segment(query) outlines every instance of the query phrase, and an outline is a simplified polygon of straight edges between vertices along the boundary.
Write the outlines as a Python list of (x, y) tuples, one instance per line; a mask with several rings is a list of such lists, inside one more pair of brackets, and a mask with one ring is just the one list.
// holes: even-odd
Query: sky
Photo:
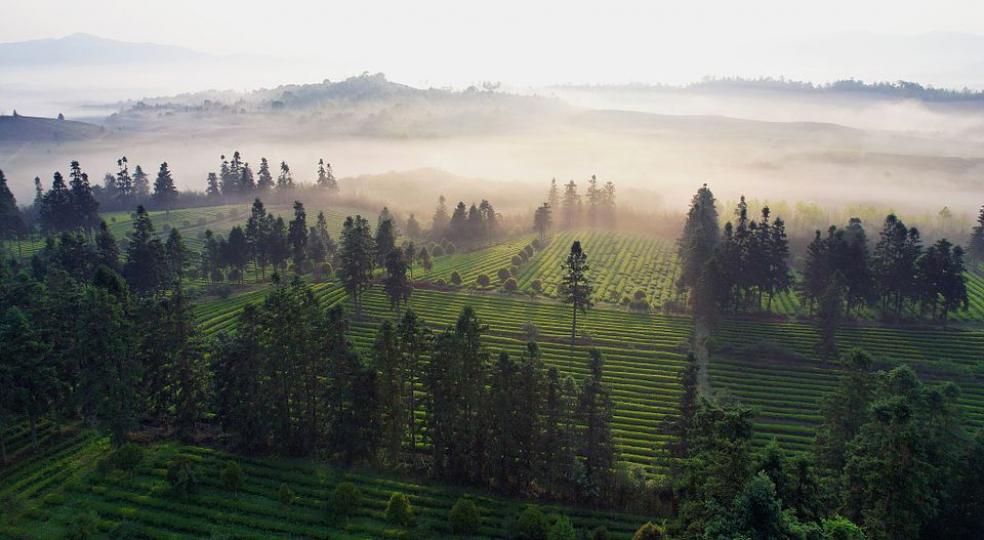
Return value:
[[(492, 2), (401, 0), (324, 1), (282, 0), (267, 3), (218, 0), (85, 0), (0, 0), (0, 41), (20, 41), (85, 32), (109, 38), (176, 45), (217, 54), (265, 55), (310, 67), (310, 80), (382, 71), (392, 79), (420, 85), (457, 86), (493, 79), (517, 86), (562, 83), (686, 82), (706, 76), (786, 76), (803, 79), (893, 77), (894, 71), (860, 73), (880, 66), (880, 58), (860, 58), (858, 65), (815, 53), (802, 63), (804, 42), (835, 52), (845, 35), (912, 36), (938, 32), (984, 35), (984, 3), (979, 0), (850, 0), (792, 1), (787, 0), (606, 2), (503, 0)], [(910, 51), (899, 47), (887, 60), (900, 62)]]

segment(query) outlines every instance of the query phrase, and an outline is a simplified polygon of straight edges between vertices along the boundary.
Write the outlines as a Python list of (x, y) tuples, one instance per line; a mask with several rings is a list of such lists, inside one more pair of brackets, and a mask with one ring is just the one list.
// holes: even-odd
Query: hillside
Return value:
[(19, 116), (0, 116), (0, 143), (51, 142), (64, 142), (94, 139), (103, 135), (106, 131), (103, 127), (92, 124), (76, 121), (48, 118)]

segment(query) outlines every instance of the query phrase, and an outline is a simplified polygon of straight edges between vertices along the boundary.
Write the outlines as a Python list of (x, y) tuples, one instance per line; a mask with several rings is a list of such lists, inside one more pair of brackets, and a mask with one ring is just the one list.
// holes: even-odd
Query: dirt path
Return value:
[(707, 341), (710, 336), (710, 329), (706, 322), (701, 317), (695, 317), (695, 323), (693, 339), (693, 349), (696, 357), (698, 370), (698, 392), (709, 397), (711, 390), (708, 368), (709, 366), (709, 354), (707, 346)]

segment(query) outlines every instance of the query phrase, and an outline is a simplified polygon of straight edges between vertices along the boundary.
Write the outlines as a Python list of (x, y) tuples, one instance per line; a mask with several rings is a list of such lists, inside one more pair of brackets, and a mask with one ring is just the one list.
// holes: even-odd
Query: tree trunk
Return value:
[(574, 305), (573, 312), (572, 322), (571, 337), (570, 354), (569, 363), (569, 369), (572, 373), (573, 369), (574, 352), (576, 337), (577, 311), (577, 306), (576, 302), (572, 304)]

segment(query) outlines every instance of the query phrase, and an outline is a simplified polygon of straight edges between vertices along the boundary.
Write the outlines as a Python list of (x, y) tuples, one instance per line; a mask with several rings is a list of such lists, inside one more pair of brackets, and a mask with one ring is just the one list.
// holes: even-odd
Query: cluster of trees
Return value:
[(543, 204), (550, 209), (560, 209), (560, 219), (558, 225), (565, 229), (586, 226), (614, 227), (616, 220), (615, 185), (611, 180), (600, 186), (596, 176), (592, 175), (588, 182), (587, 192), (584, 198), (579, 194), (577, 183), (572, 179), (565, 186), (562, 195), (555, 179), (552, 179), (548, 194), (547, 201)]
[(727, 222), (721, 232), (718, 223), (718, 214), (713, 194), (705, 184), (693, 197), (681, 237), (678, 241), (678, 251), (682, 269), (678, 284), (681, 289), (691, 291), (691, 299), (697, 312), (704, 316), (713, 316), (729, 308), (736, 312), (752, 309), (759, 310), (766, 296), (766, 307), (770, 310), (774, 295), (789, 289), (793, 280), (788, 266), (789, 244), (783, 220), (779, 217), (770, 222), (771, 214), (769, 207), (763, 207), (759, 221), (749, 219), (747, 202), (743, 196), (735, 210), (735, 223)]
[(831, 226), (825, 236), (818, 231), (808, 247), (803, 267), (803, 279), (798, 288), (801, 299), (810, 306), (819, 305), (821, 317), (834, 317), (870, 306), (879, 307), (882, 313), (900, 319), (904, 312), (946, 322), (950, 312), (968, 307), (963, 247), (953, 245), (945, 238), (928, 247), (923, 247), (918, 229), (908, 227), (896, 216), (891, 214), (886, 217), (873, 251), (869, 247), (866, 233), (860, 220), (852, 219), (844, 229)]
[(140, 421), (166, 427), (182, 437), (191, 436), (207, 405), (204, 373), (201, 368), (206, 347), (193, 322), (190, 303), (175, 273), (180, 271), (180, 261), (163, 253), (185, 251), (176, 230), (166, 244), (147, 236), (152, 230), (145, 214), (137, 218), (126, 253), (121, 258), (115, 240), (104, 226), (93, 242), (80, 233), (62, 233), (60, 240), (49, 240), (47, 246), (25, 267), (14, 261), (0, 263), (0, 341), (5, 345), (0, 364), (0, 410), (3, 418), (20, 417), (30, 420), (32, 443), (37, 446), (36, 423), (43, 416), (84, 420), (103, 427), (118, 445)]
[(982, 206), (975, 225), (972, 229), (971, 235), (968, 244), (967, 253), (971, 264), (976, 265), (984, 264), (984, 206)]
[[(249, 163), (244, 161), (239, 151), (234, 151), (230, 160), (225, 155), (221, 156), (220, 173), (210, 172), (207, 177), (205, 195), (211, 199), (242, 200), (274, 192), (287, 194), (296, 187), (291, 170), (286, 161), (280, 163), (279, 172), (275, 178), (266, 157), (261, 157), (259, 168), (255, 175)], [(337, 192), (339, 188), (330, 165), (323, 159), (318, 160), (316, 185), (330, 192)]]
[[(789, 246), (783, 222), (778, 218), (770, 223), (769, 207), (763, 207), (760, 222), (750, 221), (744, 196), (738, 204), (734, 226), (729, 221), (719, 233), (718, 216), (713, 195), (705, 184), (694, 196), (678, 245), (682, 269), (678, 287), (689, 292), (696, 313), (711, 317), (730, 307), (736, 311), (761, 308), (764, 294), (768, 299), (766, 306), (770, 310), (772, 296), (794, 287), (805, 305), (819, 316), (823, 334), (832, 338), (836, 322), (842, 316), (869, 307), (879, 307), (882, 313), (899, 320), (905, 313), (946, 321), (951, 311), (968, 308), (963, 248), (943, 239), (924, 249), (917, 229), (908, 227), (893, 214), (886, 217), (878, 240), (872, 251), (860, 219), (854, 217), (842, 230), (832, 225), (825, 235), (817, 231), (803, 258), (802, 279), (794, 285), (788, 264)], [(984, 215), (982, 211), (981, 224), (972, 235), (971, 246), (980, 241), (984, 246)]]
[[(500, 233), (499, 217), (490, 202), (483, 199), (479, 205), (473, 203), (469, 206), (460, 200), (453, 212), (449, 214), (445, 196), (439, 196), (438, 205), (432, 220), (431, 237), (435, 240), (445, 239), (459, 244), (474, 245), (486, 245), (494, 241)], [(408, 222), (408, 234), (411, 238), (415, 238), (413, 229), (419, 232), (419, 226), (412, 215)], [(416, 232), (417, 237), (421, 234)]]
[[(339, 307), (321, 311), (307, 286), (297, 283), (274, 290), (262, 305), (244, 310), (235, 333), (218, 338), (213, 360), (217, 420), (245, 451), (273, 451), (304, 456), (324, 448), (331, 458), (343, 463), (368, 462), (394, 468), (422, 470), (447, 481), (487, 485), (506, 492), (540, 495), (579, 501), (601, 502), (613, 490), (615, 451), (611, 436), (612, 401), (608, 387), (602, 383), (603, 359), (598, 350), (590, 353), (591, 374), (578, 386), (572, 378), (562, 378), (555, 369), (545, 370), (535, 342), (518, 361), (503, 351), (494, 361), (482, 342), (486, 329), (471, 308), (465, 308), (454, 325), (434, 335), (410, 309), (396, 323), (382, 322), (368, 358), (363, 359), (346, 339), (348, 320)], [(414, 411), (425, 410), (423, 423), (415, 420)]]
[(682, 376), (685, 390), (680, 402), (683, 414), (672, 430), (681, 441), (672, 448), (679, 460), (670, 483), (663, 485), (657, 494), (673, 516), (666, 531), (674, 538), (768, 538), (775, 539), (836, 538), (857, 539), (978, 538), (984, 528), (984, 433), (971, 434), (963, 427), (958, 404), (959, 390), (952, 382), (926, 386), (906, 365), (876, 372), (870, 355), (856, 349), (844, 357), (845, 371), (835, 389), (824, 399), (823, 418), (812, 452), (788, 455), (774, 440), (758, 451), (752, 443), (755, 411), (740, 405), (708, 399), (696, 393), (696, 366), (693, 358)]
[(301, 202), (294, 201), (294, 216), (289, 222), (268, 212), (260, 199), (255, 199), (252, 206), (250, 216), (243, 226), (234, 226), (226, 237), (215, 235), (210, 229), (204, 232), (204, 247), (201, 253), (199, 270), (206, 281), (220, 281), (225, 277), (234, 281), (244, 281), (247, 267), (251, 264), (258, 280), (265, 279), (268, 266), (283, 276), (290, 267), (297, 274), (314, 272), (317, 277), (331, 270), (327, 263), (337, 254), (337, 246), (328, 231), (327, 221), (323, 212), (319, 212), (315, 225), (308, 226), (305, 208)]

